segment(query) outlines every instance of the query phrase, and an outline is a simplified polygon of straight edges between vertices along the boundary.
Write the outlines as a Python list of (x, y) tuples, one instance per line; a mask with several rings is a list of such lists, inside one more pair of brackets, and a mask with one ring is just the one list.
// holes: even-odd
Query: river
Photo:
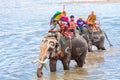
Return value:
[[(37, 80), (36, 73), (37, 68), (37, 64), (33, 64), (30, 62), (36, 59), (37, 59), (40, 51), (39, 48), (41, 44), (41, 41), (43, 37), (47, 32), (49, 29), (49, 24), (51, 16), (57, 11), (62, 11), (63, 7), (63, 4), (59, 4), (64, 1), (69, 1), (67, 0), (59, 0), (61, 1), (47, 0), (0, 0), (0, 80)], [(86, 63), (83, 68), (81, 68), (75, 67), (76, 63), (73, 61), (71, 61), (70, 68), (70, 70), (64, 71), (62, 65), (60, 61), (58, 61), (57, 68), (57, 72), (53, 73), (50, 73), (49, 66), (47, 62), (47, 68), (49, 69), (43, 69), (44, 76), (41, 80), (120, 80), (120, 62), (119, 64), (120, 56), (120, 3), (84, 3), (80, 4), (66, 4), (65, 6), (68, 16), (73, 15), (75, 15), (75, 19), (78, 19), (79, 16), (83, 16), (84, 21), (92, 10), (93, 10), (97, 16), (97, 20), (100, 21), (100, 27), (106, 32), (109, 39), (113, 45), (111, 49), (106, 39), (105, 44), (105, 46), (107, 50), (103, 51), (96, 51), (96, 47), (93, 46), (94, 52), (88, 54), (86, 59)]]

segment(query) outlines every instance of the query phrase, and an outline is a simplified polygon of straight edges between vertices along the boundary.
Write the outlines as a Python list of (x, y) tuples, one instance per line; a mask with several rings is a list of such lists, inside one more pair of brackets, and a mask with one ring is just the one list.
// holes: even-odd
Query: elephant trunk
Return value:
[(104, 32), (106, 38), (111, 48), (113, 46), (108, 38), (106, 33)]
[(40, 78), (43, 76), (43, 71), (42, 73), (43, 64), (40, 69), (39, 67), (37, 70), (37, 77)]
[(46, 56), (42, 62), (39, 58), (38, 63), (39, 61), (37, 72), (37, 77), (40, 78), (44, 75), (43, 74), (42, 70), (48, 59)]

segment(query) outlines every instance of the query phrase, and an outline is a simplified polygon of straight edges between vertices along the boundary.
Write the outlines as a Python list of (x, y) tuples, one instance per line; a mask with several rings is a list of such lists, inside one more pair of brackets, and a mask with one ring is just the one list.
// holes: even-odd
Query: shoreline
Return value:
[(83, 1), (73, 1), (61, 2), (61, 4), (74, 4), (87, 3), (120, 3), (120, 0), (87, 0)]

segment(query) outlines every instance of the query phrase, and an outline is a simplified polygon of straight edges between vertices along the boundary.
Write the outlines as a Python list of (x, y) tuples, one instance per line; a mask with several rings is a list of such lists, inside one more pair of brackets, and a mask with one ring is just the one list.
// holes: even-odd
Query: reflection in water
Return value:
[[(86, 58), (86, 62), (83, 68), (80, 68), (75, 66), (76, 64), (76, 62), (75, 61), (71, 61), (70, 68), (70, 70), (65, 70), (65, 71), (61, 69), (61, 66), (63, 64), (59, 64), (60, 66), (57, 67), (57, 72), (49, 72), (49, 76), (48, 74), (47, 76), (40, 79), (38, 80), (110, 80), (108, 79), (115, 80), (113, 79), (118, 80), (120, 79), (120, 65), (116, 64), (118, 63), (113, 63), (120, 60), (120, 55), (118, 52), (119, 50), (118, 49), (116, 53), (111, 52), (113, 51), (111, 50), (107, 50), (109, 51), (96, 51), (88, 53), (87, 57)], [(119, 56), (119, 57), (116, 58), (116, 56)], [(113, 49), (115, 50), (117, 49)]]
[(61, 73), (57, 72), (54, 72), (50, 73), (50, 77), (49, 80), (74, 80), (81, 79), (81, 80), (87, 77), (88, 75), (87, 71), (85, 70), (87, 69), (81, 68), (76, 68), (78, 69), (70, 70), (65, 70), (65, 71)]
[[(83, 68), (76, 67), (76, 62), (75, 61), (71, 61), (70, 65), (71, 69), (69, 70), (64, 70), (66, 71), (62, 70), (61, 71), (62, 64), (58, 64), (61, 65), (56, 68), (58, 69), (57, 72), (50, 72), (48, 76), (46, 77), (44, 77), (38, 80), (89, 80), (89, 78), (92, 74), (92, 76), (98, 74), (105, 74), (101, 71), (100, 70), (100, 64), (104, 63), (104, 55), (105, 51), (94, 51), (96, 52), (92, 52), (88, 53), (87, 57), (86, 58), (86, 62)], [(97, 71), (99, 72), (96, 72)]]
[(104, 51), (100, 51), (102, 52), (98, 51), (96, 52), (92, 52), (88, 53), (87, 57), (86, 58), (86, 64), (90, 64), (93, 65), (97, 63), (101, 63), (104, 62)]

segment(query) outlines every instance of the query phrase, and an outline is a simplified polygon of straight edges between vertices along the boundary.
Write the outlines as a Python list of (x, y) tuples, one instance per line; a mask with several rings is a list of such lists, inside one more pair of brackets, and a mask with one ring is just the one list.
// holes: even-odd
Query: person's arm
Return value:
[(56, 24), (55, 30), (51, 31), (54, 32), (60, 32), (60, 28), (59, 24)]
[(85, 21), (83, 21), (83, 24), (87, 24), (87, 22)]
[(49, 32), (53, 32), (53, 31), (55, 27), (53, 24), (51, 26), (50, 24), (50, 28)]
[(80, 30), (79, 29), (79, 24), (78, 23), (79, 21), (77, 19), (76, 24), (76, 29)]
[(87, 19), (88, 22), (90, 18), (90, 14)]
[(58, 28), (58, 30), (56, 31), (60, 32), (61, 30), (61, 28), (59, 24), (57, 24)]
[(78, 22), (76, 22), (79, 27), (79, 20), (76, 21)]
[(94, 19), (96, 22), (96, 15), (94, 15)]

